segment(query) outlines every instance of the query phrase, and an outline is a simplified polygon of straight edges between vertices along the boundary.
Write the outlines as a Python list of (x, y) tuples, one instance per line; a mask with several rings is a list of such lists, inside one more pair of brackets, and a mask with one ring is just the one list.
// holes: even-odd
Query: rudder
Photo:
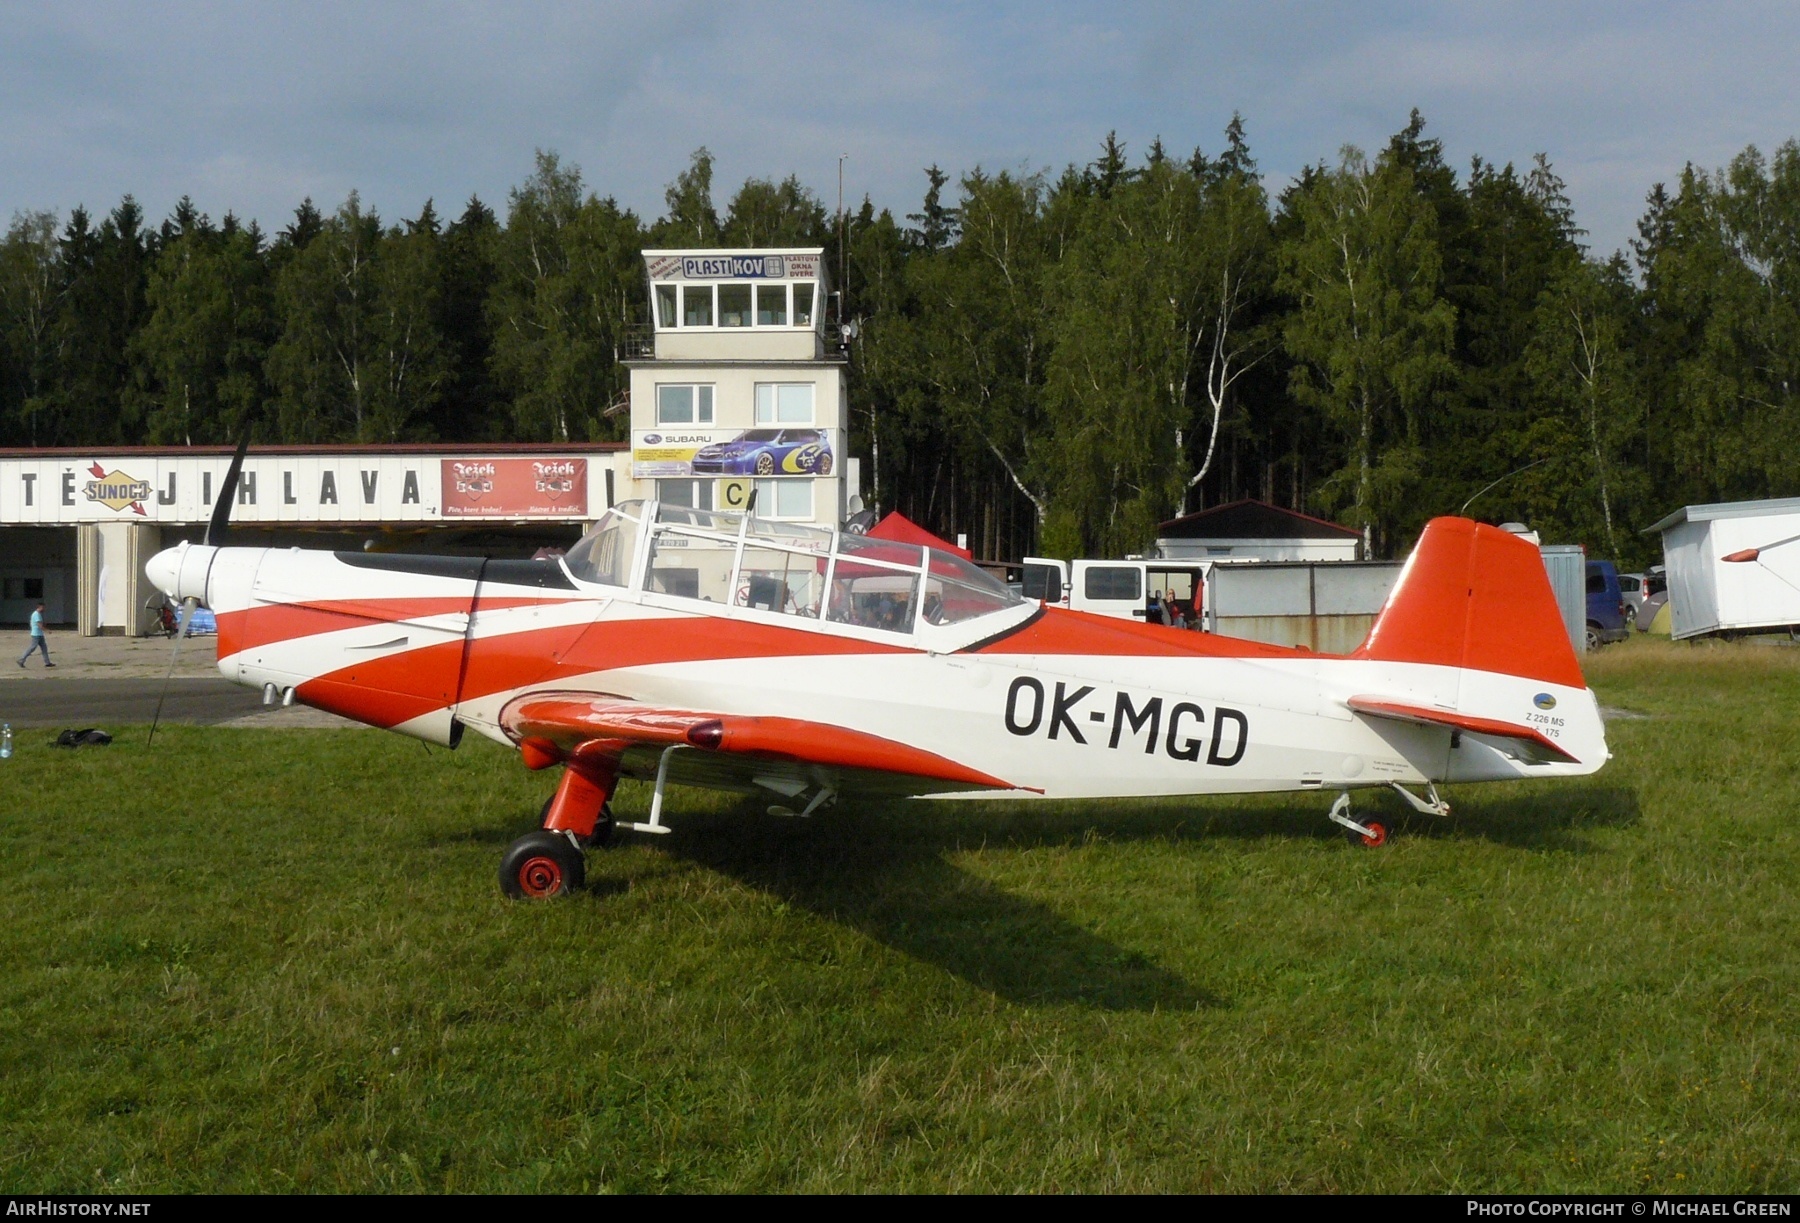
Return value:
[(1464, 518), (1445, 517), (1429, 522), (1363, 644), (1350, 656), (1363, 659), (1441, 665), (1519, 676), (1574, 688), (1585, 688), (1585, 681), (1537, 546), (1510, 533)]

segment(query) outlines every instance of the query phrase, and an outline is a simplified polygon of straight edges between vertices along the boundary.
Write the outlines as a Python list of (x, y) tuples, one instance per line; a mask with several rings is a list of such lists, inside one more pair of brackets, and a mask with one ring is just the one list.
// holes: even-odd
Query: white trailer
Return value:
[(1025, 597), (1080, 610), (1123, 618), (1146, 619), (1150, 591), (1165, 595), (1180, 608), (1189, 627), (1248, 640), (1305, 648), (1324, 653), (1347, 653), (1360, 645), (1401, 570), (1401, 562), (1291, 561), (1225, 563), (1173, 560), (1059, 560), (1029, 557), (1024, 562), (1022, 591)]
[(1210, 563), (1176, 560), (1107, 560), (1079, 559), (1068, 562), (1049, 558), (1025, 557), (1022, 588), (1024, 597), (1077, 610), (1123, 618), (1146, 619), (1151, 591), (1179, 605), (1188, 621), (1192, 622), (1203, 599)]
[(1662, 533), (1673, 638), (1677, 640), (1712, 634), (1800, 627), (1800, 498), (1778, 499), (1685, 506), (1647, 529)]

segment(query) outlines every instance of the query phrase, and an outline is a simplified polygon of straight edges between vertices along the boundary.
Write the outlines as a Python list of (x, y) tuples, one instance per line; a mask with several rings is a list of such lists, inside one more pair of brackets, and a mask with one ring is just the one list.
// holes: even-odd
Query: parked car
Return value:
[(1589, 650), (1596, 650), (1605, 644), (1626, 639), (1630, 633), (1630, 607), (1622, 591), (1618, 572), (1611, 561), (1591, 560), (1586, 563), (1586, 645)]
[(1659, 566), (1646, 573), (1644, 580), (1644, 591), (1635, 618), (1635, 626), (1639, 632), (1649, 632), (1657, 615), (1668, 601), (1666, 572)]
[(1628, 606), (1628, 616), (1634, 618), (1643, 606), (1646, 582), (1645, 575), (1641, 573), (1619, 573), (1619, 579), (1621, 592)]

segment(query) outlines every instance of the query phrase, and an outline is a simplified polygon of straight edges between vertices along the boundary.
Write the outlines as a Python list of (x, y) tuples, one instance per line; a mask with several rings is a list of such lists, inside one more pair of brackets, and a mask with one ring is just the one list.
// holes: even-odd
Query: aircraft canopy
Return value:
[(615, 506), (563, 559), (572, 577), (582, 581), (640, 590), (646, 593), (890, 633), (928, 632), (1026, 606), (1020, 598), (967, 559), (914, 542), (855, 535), (721, 511), (701, 510), (634, 501)]

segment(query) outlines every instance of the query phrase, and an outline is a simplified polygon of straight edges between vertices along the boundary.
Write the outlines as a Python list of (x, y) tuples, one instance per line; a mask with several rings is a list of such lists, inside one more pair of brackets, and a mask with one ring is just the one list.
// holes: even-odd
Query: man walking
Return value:
[(18, 661), (19, 668), (23, 668), (34, 651), (42, 651), (45, 668), (52, 668), (56, 665), (50, 660), (44, 625), (44, 604), (40, 602), (31, 614), (29, 628), (31, 644)]

